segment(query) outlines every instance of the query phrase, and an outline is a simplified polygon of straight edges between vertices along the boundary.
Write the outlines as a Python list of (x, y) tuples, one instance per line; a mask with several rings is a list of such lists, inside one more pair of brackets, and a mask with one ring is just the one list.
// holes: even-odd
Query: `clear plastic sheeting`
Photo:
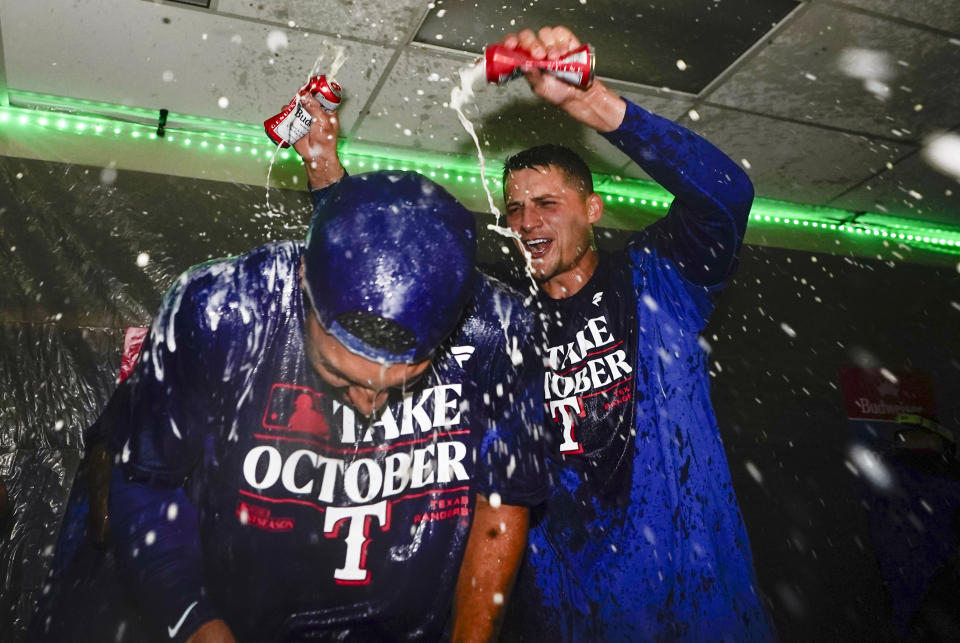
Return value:
[(0, 543), (0, 570), (2, 574), (2, 618), (11, 626), (0, 629), (12, 637), (26, 626), (53, 555), (60, 520), (83, 449), (83, 429), (92, 422), (111, 391), (119, 355), (116, 347), (123, 337), (113, 329), (61, 330), (51, 325), (6, 323), (0, 326), (0, 476), (5, 484), (10, 502), (5, 536)]
[(73, 480), (84, 451), (83, 433), (95, 420), (114, 390), (126, 326), (147, 326), (165, 290), (185, 268), (208, 259), (239, 253), (271, 240), (303, 238), (310, 211), (306, 194), (273, 190), (270, 196), (272, 214), (263, 207), (265, 189), (147, 174), (0, 157), (0, 451), (0, 477), (10, 502), (6, 518), (0, 517), (0, 643), (21, 641), (43, 586), (55, 549), (58, 532)]

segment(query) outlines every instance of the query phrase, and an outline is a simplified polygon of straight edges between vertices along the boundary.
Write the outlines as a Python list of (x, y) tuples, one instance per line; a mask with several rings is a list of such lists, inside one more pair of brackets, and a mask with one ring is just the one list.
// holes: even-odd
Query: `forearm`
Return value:
[(338, 157), (334, 156), (333, 158), (317, 158), (310, 160), (304, 159), (304, 164), (306, 171), (309, 187), (311, 191), (318, 191), (333, 185), (339, 181), (346, 173), (340, 162)]
[(121, 576), (133, 592), (134, 596), (149, 624), (164, 640), (185, 641), (204, 624), (217, 618), (203, 587), (202, 564), (197, 511), (182, 488), (167, 489), (128, 480), (116, 465), (111, 479), (110, 506), (113, 539)]
[(659, 184), (696, 212), (721, 212), (745, 221), (753, 196), (752, 184), (744, 171), (722, 151), (702, 137), (676, 123), (628, 102), (623, 122), (617, 130), (603, 135), (626, 154)]
[(624, 121), (616, 132), (605, 135), (653, 178), (676, 197), (666, 217), (645, 229), (635, 239), (641, 250), (653, 244), (674, 261), (688, 280), (701, 286), (712, 287), (722, 284), (732, 275), (746, 229), (753, 193), (752, 184), (744, 172), (727, 156), (708, 141), (679, 125), (629, 103)]
[(205, 623), (190, 636), (186, 643), (235, 643), (235, 639), (226, 622), (220, 619), (215, 619)]
[(529, 515), (528, 508), (503, 505), (494, 509), (483, 496), (478, 496), (474, 519), (456, 588), (453, 613), (454, 619), (452, 638), (453, 642), (490, 641), (497, 637), (501, 618), (521, 561), (526, 543)]
[[(628, 155), (653, 178), (678, 198), (697, 208), (721, 206), (730, 211), (744, 201), (752, 201), (752, 189), (746, 175), (725, 155), (707, 141), (675, 123), (652, 114), (618, 96), (597, 79), (584, 91), (535, 68), (524, 73), (537, 96), (557, 105), (575, 119), (601, 133)], [(579, 40), (566, 26), (542, 27), (537, 33), (527, 29), (515, 35), (509, 34), (502, 40), (506, 48), (520, 47), (535, 59), (558, 59), (582, 46)]]

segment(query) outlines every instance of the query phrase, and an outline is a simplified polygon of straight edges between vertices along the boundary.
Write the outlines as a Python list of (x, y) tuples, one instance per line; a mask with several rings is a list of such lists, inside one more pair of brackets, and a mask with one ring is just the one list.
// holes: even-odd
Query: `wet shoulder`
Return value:
[(196, 331), (212, 334), (258, 327), (257, 322), (289, 312), (291, 302), (299, 284), (298, 269), (301, 246), (297, 242), (283, 241), (260, 246), (242, 255), (213, 260), (194, 266), (181, 275), (165, 298), (162, 313), (165, 317), (175, 317), (180, 328), (185, 322)]
[(524, 299), (518, 291), (502, 282), (478, 270), (475, 274), (474, 296), (463, 323), (458, 332), (460, 342), (475, 345), (501, 344), (505, 335), (525, 339), (533, 336), (534, 320), (532, 312), (525, 304)]
[(601, 252), (599, 256), (598, 273), (600, 273), (600, 281), (604, 286), (630, 284), (633, 278), (631, 259), (628, 249), (624, 248), (613, 252)]

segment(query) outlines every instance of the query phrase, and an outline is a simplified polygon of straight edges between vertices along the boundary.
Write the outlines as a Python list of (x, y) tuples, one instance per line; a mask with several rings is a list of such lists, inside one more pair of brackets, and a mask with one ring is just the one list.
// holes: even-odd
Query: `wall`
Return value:
[[(956, 430), (960, 416), (960, 311), (953, 302), (960, 302), (960, 277), (955, 270), (748, 246), (742, 255), (739, 274), (723, 296), (705, 335), (713, 347), (714, 401), (741, 506), (750, 532), (761, 585), (771, 600), (782, 640), (886, 640), (890, 635), (890, 610), (876, 564), (863, 498), (872, 493), (847, 465), (852, 436), (837, 378), (839, 366), (885, 367), (893, 371), (916, 369), (931, 374), (935, 382), (940, 421)], [(787, 324), (797, 335), (791, 338), (780, 324)], [(759, 474), (759, 480), (748, 471), (748, 462)]]

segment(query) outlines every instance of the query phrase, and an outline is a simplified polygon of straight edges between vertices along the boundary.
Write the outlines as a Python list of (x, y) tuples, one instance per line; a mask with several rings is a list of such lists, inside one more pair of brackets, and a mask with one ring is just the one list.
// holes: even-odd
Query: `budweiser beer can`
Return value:
[(300, 96), (309, 93), (316, 99), (323, 109), (330, 112), (335, 111), (340, 105), (342, 93), (342, 88), (336, 81), (328, 80), (323, 74), (312, 78), (301, 88), (287, 106), (278, 114), (264, 121), (265, 130), (270, 139), (282, 147), (288, 147), (307, 134), (313, 120), (300, 103)]
[(519, 48), (511, 49), (498, 44), (487, 46), (484, 57), (486, 76), (488, 83), (502, 84), (520, 76), (525, 72), (535, 69), (540, 69), (578, 88), (587, 89), (594, 79), (595, 56), (591, 46), (586, 44), (571, 52), (562, 58), (553, 60), (534, 60), (527, 51)]

